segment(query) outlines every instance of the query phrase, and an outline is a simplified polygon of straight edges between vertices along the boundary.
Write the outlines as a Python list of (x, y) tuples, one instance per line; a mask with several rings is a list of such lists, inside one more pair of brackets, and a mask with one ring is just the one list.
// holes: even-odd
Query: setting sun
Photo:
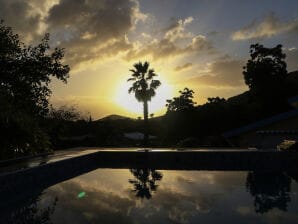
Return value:
[[(126, 81), (128, 80), (122, 80), (119, 84), (116, 92), (115, 99), (115, 103), (119, 105), (126, 112), (132, 113), (133, 114), (137, 116), (142, 116), (143, 112), (143, 107), (142, 103), (137, 101), (134, 95), (134, 93), (128, 94), (128, 90), (131, 85), (132, 84)], [(157, 76), (161, 82), (161, 86), (156, 90), (156, 96), (152, 98), (150, 102), (149, 103), (149, 114), (153, 113), (156, 115), (162, 114), (166, 110), (165, 103), (166, 105), (166, 100), (172, 98), (173, 96), (173, 88), (169, 85), (165, 79), (161, 78), (161, 76)]]

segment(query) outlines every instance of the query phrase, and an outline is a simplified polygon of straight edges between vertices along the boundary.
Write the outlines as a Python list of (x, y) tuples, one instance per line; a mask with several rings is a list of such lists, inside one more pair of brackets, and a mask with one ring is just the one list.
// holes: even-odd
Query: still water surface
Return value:
[(5, 214), (12, 223), (69, 223), (74, 224), (99, 223), (208, 223), (298, 223), (298, 190), (297, 175), (285, 172), (278, 173), (211, 171), (170, 171), (146, 169), (98, 169), (93, 171), (50, 187), (31, 197), (25, 204), (16, 205)]

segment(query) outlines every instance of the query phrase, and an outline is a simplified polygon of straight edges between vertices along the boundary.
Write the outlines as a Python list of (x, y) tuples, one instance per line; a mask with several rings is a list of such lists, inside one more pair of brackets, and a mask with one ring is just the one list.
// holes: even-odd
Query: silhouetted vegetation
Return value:
[(41, 188), (33, 186), (28, 189), (22, 189), (21, 195), (18, 193), (11, 195), (6, 195), (4, 200), (1, 200), (0, 207), (1, 208), (0, 215), (0, 223), (13, 224), (49, 224), (54, 223), (51, 221), (51, 217), (55, 210), (56, 206), (58, 202), (58, 197), (54, 197), (48, 200), (41, 200), (43, 194)]
[[(218, 97), (208, 98), (208, 102), (203, 105), (196, 106), (193, 111), (168, 109), (168, 113), (163, 118), (164, 129), (163, 143), (173, 145), (177, 144), (181, 146), (226, 146), (228, 145), (222, 137), (222, 133), (228, 130), (245, 125), (250, 123), (278, 113), (287, 111), (291, 109), (287, 101), (288, 98), (298, 94), (298, 72), (287, 73), (285, 59), (286, 55), (282, 51), (282, 46), (278, 45), (272, 48), (266, 48), (262, 45), (258, 44), (253, 44), (250, 48), (250, 57), (243, 71), (245, 81), (249, 88), (249, 90), (237, 96), (232, 97), (226, 100)], [(178, 98), (176, 98), (175, 102), (179, 102)], [(167, 102), (173, 103), (173, 100)]]
[(133, 81), (133, 82), (132, 86), (128, 89), (129, 93), (134, 92), (135, 96), (138, 101), (143, 103), (144, 127), (145, 125), (144, 140), (144, 144), (147, 145), (148, 141), (148, 103), (151, 99), (151, 98), (155, 96), (155, 91), (161, 84), (162, 83), (158, 80), (154, 79), (157, 75), (153, 69), (149, 69), (149, 63), (144, 61), (143, 65), (140, 61), (139, 63), (134, 64), (134, 69), (130, 69), (131, 73), (132, 72), (131, 76), (133, 76), (126, 81)]
[(39, 210), (38, 205), (37, 206), (38, 201), (34, 201), (34, 202), (25, 206), (14, 211), (10, 218), (7, 222), (9, 224), (50, 224), (54, 223), (51, 220), (51, 216), (54, 212), (58, 199), (56, 197), (55, 199), (50, 205), (45, 208)]
[(92, 146), (87, 144), (90, 139), (91, 141), (92, 123), (92, 118), (88, 117), (87, 115), (83, 116), (81, 112), (80, 112), (73, 106), (65, 106), (65, 105), (58, 108), (51, 107), (47, 116), (43, 120), (42, 125), (44, 129), (48, 135), (51, 143), (51, 147), (55, 149), (60, 149), (64, 148), (73, 147), (84, 144), (86, 146)]
[(279, 95), (283, 94), (282, 90), (287, 74), (287, 66), (285, 61), (286, 55), (282, 51), (282, 45), (278, 45), (272, 48), (266, 48), (262, 45), (258, 44), (252, 44), (250, 47), (250, 58), (247, 63), (244, 69), (243, 73), (245, 82), (248, 86), (251, 91), (259, 96), (271, 96), (277, 91)]
[(174, 97), (173, 99), (169, 100), (167, 100), (167, 105), (166, 103), (167, 111), (170, 112), (181, 111), (185, 111), (194, 109), (194, 105), (197, 103), (193, 101), (193, 97), (194, 91), (190, 89), (186, 88), (183, 89), (185, 90), (179, 91), (180, 95), (179, 97)]
[(285, 173), (269, 173), (259, 172), (253, 171), (255, 172), (249, 172), (247, 178), (246, 186), (248, 191), (254, 197), (254, 201), (255, 211), (258, 213), (265, 213), (274, 208), (277, 208), (283, 211), (287, 211), (288, 204), (290, 201), (290, 194), (291, 178)]
[(25, 46), (19, 39), (18, 35), (13, 33), (11, 27), (5, 26), (2, 20), (0, 26), (0, 102), (1, 106), (0, 119), (0, 129), (5, 130), (1, 135), (1, 145), (0, 158), (11, 157), (21, 154), (25, 154), (44, 151), (49, 148), (48, 136), (41, 127), (40, 122), (48, 112), (49, 106), (48, 98), (51, 94), (49, 87), (52, 78), (56, 78), (66, 83), (68, 76), (69, 68), (67, 65), (63, 65), (61, 61), (64, 55), (63, 49), (56, 48), (52, 50), (49, 45), (49, 34), (46, 34), (41, 43), (35, 46)]
[(144, 169), (130, 169), (130, 171), (136, 179), (129, 179), (129, 183), (133, 184), (133, 191), (138, 198), (145, 199), (143, 198), (149, 199), (151, 198), (153, 193), (157, 190), (158, 184), (157, 186), (157, 181), (161, 181), (162, 177), (163, 177), (162, 173), (153, 169), (146, 168)]

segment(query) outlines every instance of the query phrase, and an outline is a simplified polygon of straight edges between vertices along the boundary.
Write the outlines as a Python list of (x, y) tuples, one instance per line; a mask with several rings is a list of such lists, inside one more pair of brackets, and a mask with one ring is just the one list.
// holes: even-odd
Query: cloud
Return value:
[(193, 34), (185, 31), (185, 27), (193, 21), (193, 17), (187, 17), (187, 18), (183, 20), (181, 19), (177, 21), (174, 21), (169, 27), (165, 29), (166, 32), (164, 37), (172, 42), (176, 40), (188, 38), (193, 36)]
[(139, 47), (129, 51), (125, 57), (129, 60), (136, 59), (149, 55), (153, 57), (155, 59), (160, 59), (169, 57), (173, 57), (184, 54), (197, 53), (207, 52), (206, 51), (212, 52), (214, 49), (211, 42), (207, 40), (204, 36), (200, 35), (193, 38), (192, 38), (191, 42), (187, 44), (188, 45), (182, 47), (178, 45), (178, 44), (168, 39), (164, 38), (160, 40), (153, 40), (152, 42), (140, 49), (139, 48)]
[(269, 38), (278, 34), (296, 32), (298, 31), (298, 19), (293, 20), (291, 21), (283, 22), (273, 13), (271, 13), (264, 17), (264, 18), (260, 23), (256, 20), (253, 21), (248, 25), (237, 31), (232, 34), (232, 39), (235, 40), (243, 40), (259, 38)]
[(195, 34), (187, 30), (187, 26), (193, 22), (193, 17), (172, 20), (171, 24), (159, 33), (152, 36), (148, 33), (143, 32), (141, 39), (131, 41), (128, 37), (133, 36), (137, 23), (140, 21), (146, 22), (148, 15), (141, 12), (138, 0), (47, 0), (43, 1), (33, 0), (29, 1), (15, 0), (9, 1), (0, 1), (0, 15), (7, 21), (7, 25), (12, 26), (15, 30), (28, 43), (38, 42), (47, 31), (51, 34), (51, 46), (65, 48), (65, 62), (73, 68), (78, 67), (86, 62), (91, 62), (113, 57), (120, 55), (120, 57), (128, 61), (148, 56), (154, 59), (168, 58), (183, 55), (203, 53), (213, 53), (215, 50), (212, 43), (203, 35)]
[[(83, 186), (79, 183), (73, 182), (65, 182), (49, 190), (48, 194), (51, 198), (57, 197), (58, 199), (57, 207), (55, 207), (55, 213), (52, 218), (53, 222), (61, 222), (62, 218), (66, 223), (70, 222), (75, 223), (130, 223), (131, 218), (127, 216), (131, 207), (135, 206), (135, 202), (127, 197), (122, 197), (115, 193), (99, 189), (92, 188), (87, 186)], [(86, 193), (86, 197), (79, 199), (77, 197), (78, 193), (82, 191), (83, 188)], [(67, 210), (67, 213), (63, 212)]]
[(13, 27), (14, 31), (20, 35), (24, 42), (31, 44), (41, 39), (45, 32), (51, 33), (51, 45), (61, 47), (66, 49), (65, 59), (72, 67), (86, 61), (97, 60), (107, 56), (114, 56), (131, 48), (134, 46), (128, 41), (127, 34), (134, 29), (138, 21), (145, 21), (147, 15), (142, 13), (139, 8), (139, 2), (136, 0), (75, 0), (47, 0), (43, 1), (35, 0), (28, 1), (18, 0), (12, 0), (8, 1), (0, 1), (0, 12), (1, 18), (5, 20), (5, 24)]
[(297, 65), (298, 57), (298, 49), (296, 48), (289, 48), (284, 51), (286, 54), (286, 59), (288, 72), (294, 71), (298, 70), (298, 63)]
[(227, 60), (225, 61), (218, 61), (208, 65), (208, 70), (202, 75), (198, 75), (188, 80), (189, 83), (195, 83), (200, 86), (225, 87), (230, 87), (228, 88), (243, 86), (244, 82), (242, 73), (243, 69), (243, 65), (245, 65), (245, 62), (241, 60)]
[(174, 70), (175, 71), (177, 72), (183, 70), (191, 68), (193, 65), (192, 63), (186, 63), (180, 66), (175, 67)]
[(186, 30), (186, 26), (193, 21), (193, 17), (188, 17), (187, 19), (181, 20), (176, 21), (166, 28), (162, 30), (164, 35), (159, 39), (155, 38), (147, 44), (138, 43), (134, 43), (134, 47), (128, 51), (125, 58), (128, 60), (137, 59), (142, 58), (140, 57), (150, 56), (154, 59), (160, 59), (170, 57), (174, 57), (180, 55), (186, 54), (201, 53), (215, 53), (216, 51), (212, 43), (205, 36), (201, 35), (196, 35)]
[(20, 35), (25, 43), (31, 42), (43, 32), (45, 27), (43, 21), (44, 16), (45, 18), (45, 12), (51, 4), (50, 0), (40, 1), (34, 0), (28, 1), (18, 0), (2, 1), (0, 3), (0, 18), (4, 20), (6, 25), (13, 27), (13, 30)]
[(86, 1), (82, 0), (75, 1), (69, 0), (62, 0), (50, 9), (47, 19), (47, 23), (50, 31), (55, 40), (59, 40), (58, 45), (62, 46), (68, 50), (66, 56), (68, 61), (71, 65), (75, 65), (81, 62), (98, 59), (107, 56), (112, 56), (125, 51), (132, 47), (127, 38), (127, 33), (133, 29), (139, 20), (145, 20), (147, 16), (140, 12), (138, 2), (133, 0), (90, 0)]

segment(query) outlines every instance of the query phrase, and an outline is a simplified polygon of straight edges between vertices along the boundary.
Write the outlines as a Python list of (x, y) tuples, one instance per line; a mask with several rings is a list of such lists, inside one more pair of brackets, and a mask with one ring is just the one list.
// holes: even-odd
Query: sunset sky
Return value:
[(157, 73), (162, 85), (149, 106), (150, 113), (161, 114), (165, 112), (165, 100), (179, 94), (178, 90), (188, 87), (195, 91), (195, 100), (200, 104), (204, 103), (207, 97), (213, 97), (218, 96), (227, 98), (240, 93), (247, 89), (243, 81), (242, 68), (249, 56), (249, 45), (258, 42), (270, 48), (281, 43), (284, 47), (284, 51), (287, 55), (288, 71), (298, 70), (298, 0), (292, 0), (179, 0), (55, 0), (0, 0), (0, 18), (4, 19), (6, 25), (12, 26), (26, 44), (38, 43), (46, 32), (51, 33), (51, 46), (66, 48), (65, 62), (71, 66), (70, 78), (67, 85), (56, 81), (51, 84), (53, 92), (50, 102), (57, 106), (66, 104), (74, 105), (84, 112), (90, 112), (95, 119), (111, 114), (118, 114), (134, 117), (141, 116), (142, 106), (135, 100), (133, 95), (129, 96), (127, 92), (129, 84), (125, 81), (129, 78), (129, 70), (135, 62), (148, 60)]

